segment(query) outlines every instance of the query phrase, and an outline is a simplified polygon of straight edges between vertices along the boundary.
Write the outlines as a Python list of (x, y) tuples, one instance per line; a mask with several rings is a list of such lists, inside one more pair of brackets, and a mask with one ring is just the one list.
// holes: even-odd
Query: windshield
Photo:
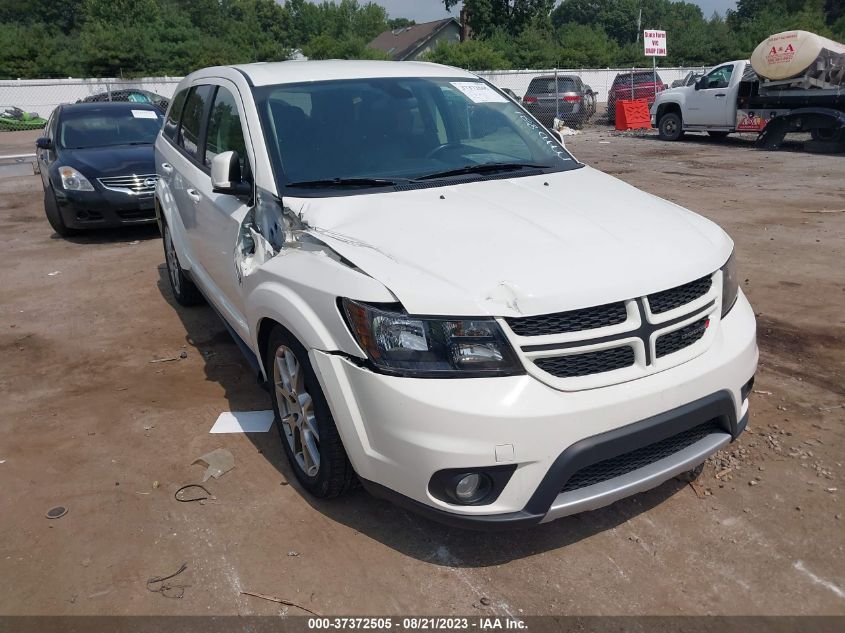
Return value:
[(159, 112), (151, 109), (120, 108), (67, 110), (62, 113), (59, 125), (58, 141), (61, 147), (72, 149), (80, 149), (130, 144), (153, 144), (161, 127), (163, 118)]
[(423, 78), (375, 78), (267, 86), (254, 89), (262, 124), (280, 188), (296, 188), (304, 183), (345, 185), (350, 187), (385, 186), (423, 178), (429, 181), (463, 176), (477, 169), (512, 171), (514, 176), (536, 174), (538, 169), (560, 171), (580, 166), (546, 130), (509, 99), (480, 80)]

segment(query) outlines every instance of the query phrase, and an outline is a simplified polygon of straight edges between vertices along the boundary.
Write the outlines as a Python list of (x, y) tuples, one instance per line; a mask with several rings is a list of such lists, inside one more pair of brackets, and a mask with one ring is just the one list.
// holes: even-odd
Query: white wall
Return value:
[(28, 112), (35, 112), (46, 119), (56, 106), (63, 103), (72, 103), (87, 96), (119, 89), (132, 88), (144, 89), (168, 98), (172, 97), (176, 87), (181, 78), (165, 77), (150, 77), (130, 80), (108, 78), (96, 79), (54, 79), (32, 80), (0, 80), (0, 112), (11, 106), (16, 106)]
[[(524, 95), (532, 78), (542, 75), (554, 75), (554, 69), (541, 70), (481, 71), (477, 73), (498, 87), (511, 89), (520, 97)], [(577, 75), (598, 94), (598, 101), (606, 101), (607, 93), (617, 73), (629, 73), (633, 68), (617, 68), (615, 69), (557, 69), (558, 75)], [(703, 68), (683, 67), (662, 68), (658, 66), (657, 73), (665, 84), (670, 85), (674, 80), (683, 79), (690, 70), (699, 71)], [(638, 68), (635, 70), (651, 71), (653, 68)]]
[[(0, 80), (0, 112), (11, 106), (16, 106), (46, 118), (56, 106), (62, 103), (71, 103), (90, 95), (125, 88), (141, 88), (171, 98), (181, 77), (151, 77), (129, 80), (109, 78), (89, 79)], [(531, 79), (536, 76), (554, 74), (554, 69), (549, 70), (483, 71), (477, 73), (499, 87), (513, 89), (520, 97), (524, 94)], [(609, 87), (617, 73), (632, 70), (628, 69), (558, 69), (559, 74), (577, 74), (597, 92), (599, 101), (605, 101)], [(701, 70), (697, 68), (658, 68), (658, 73), (663, 81), (669, 86), (673, 80), (683, 78), (689, 70)]]

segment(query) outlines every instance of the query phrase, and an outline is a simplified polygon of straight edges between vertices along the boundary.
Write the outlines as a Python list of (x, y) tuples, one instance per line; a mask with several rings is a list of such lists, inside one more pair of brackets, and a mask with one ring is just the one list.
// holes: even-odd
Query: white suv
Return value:
[(338, 496), (358, 480), (371, 492), (453, 524), (490, 527), (536, 523), (603, 506), (690, 470), (740, 434), (748, 421), (748, 398), (758, 358), (753, 311), (738, 286), (731, 239), (714, 223), (578, 162), (557, 139), (516, 103), (477, 76), (454, 68), (422, 63), (331, 61), (270, 63), (203, 69), (181, 81), (156, 144), (157, 210), (173, 292), (183, 306), (205, 299), (217, 310), (270, 389), (284, 448), (301, 486), (318, 497)]

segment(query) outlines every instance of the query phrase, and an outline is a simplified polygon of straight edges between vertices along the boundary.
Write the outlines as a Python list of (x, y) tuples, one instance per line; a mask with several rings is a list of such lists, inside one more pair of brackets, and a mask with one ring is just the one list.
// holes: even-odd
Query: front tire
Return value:
[(277, 325), (270, 334), (265, 354), (265, 368), (268, 378), (272, 380), (272, 399), (275, 419), (285, 453), (299, 483), (311, 494), (319, 498), (339, 497), (354, 485), (355, 475), (334, 422), (327, 402), (311, 365), (306, 349), (283, 328)]
[(163, 241), (166, 265), (171, 288), (175, 299), (180, 305), (188, 307), (203, 303), (204, 299), (200, 291), (184, 271), (180, 265), (168, 224), (164, 224)]
[(44, 189), (44, 202), (45, 214), (50, 225), (56, 234), (62, 237), (66, 237), (74, 234), (74, 230), (68, 227), (61, 216), (55, 194), (51, 187)]
[(659, 136), (662, 140), (671, 141), (675, 141), (680, 140), (683, 136), (682, 122), (679, 114), (672, 112), (662, 114), (658, 126)]

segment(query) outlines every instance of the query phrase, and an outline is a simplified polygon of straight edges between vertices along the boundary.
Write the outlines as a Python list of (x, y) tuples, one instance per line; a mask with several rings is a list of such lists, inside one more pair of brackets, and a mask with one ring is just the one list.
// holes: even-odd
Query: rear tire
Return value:
[(332, 417), (330, 409), (312, 367), (306, 349), (281, 326), (276, 325), (270, 334), (264, 354), (265, 371), (271, 384), (271, 397), (277, 426), (288, 461), (299, 483), (311, 494), (319, 498), (339, 497), (353, 487), (357, 480)]
[(707, 133), (710, 137), (716, 140), (720, 140), (726, 138), (729, 134), (729, 132), (723, 131), (710, 131), (710, 129)]
[(671, 141), (677, 141), (683, 138), (684, 133), (682, 127), (681, 117), (676, 113), (670, 112), (662, 115), (658, 125), (659, 136), (662, 140)]
[(174, 297), (180, 305), (188, 307), (204, 303), (204, 297), (196, 286), (186, 274), (180, 265), (169, 227), (165, 222), (163, 234), (163, 241), (168, 277)]
[(68, 237), (76, 232), (72, 229), (67, 227), (61, 215), (54, 191), (51, 187), (44, 190), (44, 202), (45, 214), (50, 225), (57, 235), (63, 237)]
[(841, 128), (837, 129), (831, 128), (815, 128), (810, 130), (811, 138), (815, 141), (829, 143), (836, 143), (845, 140), (845, 133)]

